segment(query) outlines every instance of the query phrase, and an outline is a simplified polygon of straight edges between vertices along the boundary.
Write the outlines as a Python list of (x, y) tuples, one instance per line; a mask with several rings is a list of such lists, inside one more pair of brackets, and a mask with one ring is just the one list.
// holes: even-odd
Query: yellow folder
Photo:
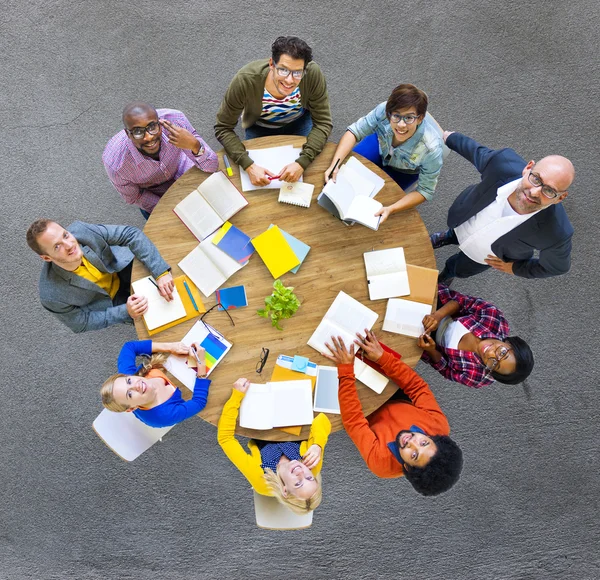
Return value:
[(252, 239), (252, 243), (257, 252), (260, 256), (274, 278), (278, 278), (282, 275), (301, 263), (289, 244), (277, 226), (274, 226)]

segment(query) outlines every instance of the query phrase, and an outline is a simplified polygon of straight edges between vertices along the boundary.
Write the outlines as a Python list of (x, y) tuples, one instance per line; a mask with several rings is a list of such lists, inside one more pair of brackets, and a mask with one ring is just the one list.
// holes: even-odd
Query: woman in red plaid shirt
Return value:
[(424, 350), (422, 359), (448, 379), (476, 389), (497, 381), (512, 385), (520, 383), (528, 377), (532, 370), (534, 362), (532, 351), (526, 342), (520, 338), (509, 336), (509, 326), (501, 311), (489, 302), (451, 290), (441, 283), (438, 287), (438, 304), (442, 306), (432, 314), (423, 318), (424, 334), (418, 338), (418, 346)]

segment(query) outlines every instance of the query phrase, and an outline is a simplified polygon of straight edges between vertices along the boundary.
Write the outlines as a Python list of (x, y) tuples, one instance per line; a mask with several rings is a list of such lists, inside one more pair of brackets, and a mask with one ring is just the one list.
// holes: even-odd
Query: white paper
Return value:
[(313, 410), (316, 412), (323, 412), (336, 414), (340, 414), (340, 409), (338, 395), (339, 387), (339, 383), (337, 371), (337, 367), (323, 366), (319, 365), (317, 372), (317, 377), (315, 389), (314, 404)]
[(224, 222), (198, 190), (194, 190), (180, 202), (175, 206), (174, 210), (176, 214), (183, 222), (198, 240), (202, 240), (223, 224)]
[(354, 362), (354, 370), (356, 379), (358, 380), (378, 394), (381, 394), (389, 381), (389, 379), (368, 365), (363, 361), (355, 357)]
[(374, 186), (369, 196), (373, 197), (385, 186), (385, 180), (367, 167), (355, 157), (350, 157), (345, 165), (347, 166), (357, 173), (363, 178), (368, 181)]
[[(296, 161), (301, 152), (301, 148), (295, 148), (291, 145), (253, 150), (247, 150), (248, 154), (256, 165), (267, 169), (276, 175), (279, 175), (282, 169), (287, 165)], [(240, 175), (243, 192), (261, 189), (278, 189), (286, 183), (276, 179), (271, 181), (269, 185), (263, 186), (254, 186), (251, 182), (247, 172), (240, 167)], [(299, 181), (303, 181), (301, 176)]]
[(405, 296), (410, 294), (409, 282), (404, 252), (403, 248), (393, 248), (364, 253), (364, 256), (370, 300), (374, 300), (399, 296)]
[(383, 325), (383, 330), (417, 338), (425, 331), (422, 323), (423, 317), (431, 313), (432, 306), (403, 299), (397, 299), (393, 298), (388, 301), (385, 318)]
[(156, 286), (150, 281), (150, 277), (146, 277), (132, 283), (133, 292), (138, 295), (147, 297), (148, 303), (148, 310), (143, 316), (148, 330), (152, 330), (186, 316), (186, 311), (176, 287), (174, 288), (172, 301), (168, 301), (161, 296)]
[(199, 190), (219, 216), (223, 222), (227, 220), (248, 204), (248, 202), (226, 176), (220, 170), (209, 176), (198, 188)]
[(269, 384), (256, 384), (252, 383), (243, 399), (240, 407), (239, 422), (240, 427), (261, 430), (267, 430), (273, 428), (274, 404)]

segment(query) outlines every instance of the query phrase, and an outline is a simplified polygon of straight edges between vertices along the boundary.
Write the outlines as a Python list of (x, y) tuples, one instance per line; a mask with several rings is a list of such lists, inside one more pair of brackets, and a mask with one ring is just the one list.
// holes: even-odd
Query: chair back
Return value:
[(256, 521), (258, 527), (272, 530), (289, 530), (304, 529), (311, 526), (313, 517), (313, 511), (303, 515), (296, 514), (286, 507), (277, 501), (275, 497), (264, 496), (254, 491), (254, 502)]
[[(439, 130), (440, 135), (443, 135), (443, 131), (442, 128), (436, 120), (431, 113), (427, 112), (430, 118), (435, 124)], [(443, 147), (443, 160), (445, 160), (451, 151), (448, 146), (444, 143), (442, 147)]]
[(158, 428), (149, 427), (141, 421), (131, 412), (125, 412), (117, 413), (104, 409), (92, 424), (95, 432), (113, 452), (126, 461), (133, 461), (163, 437), (172, 427)]

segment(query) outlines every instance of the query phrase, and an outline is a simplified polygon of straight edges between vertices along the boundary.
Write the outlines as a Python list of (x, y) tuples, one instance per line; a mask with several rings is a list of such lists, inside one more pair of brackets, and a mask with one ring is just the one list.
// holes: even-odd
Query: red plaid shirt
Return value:
[[(492, 304), (481, 299), (472, 297), (449, 289), (446, 285), (438, 284), (438, 299), (443, 305), (452, 300), (459, 303), (459, 311), (455, 318), (467, 329), (478, 338), (492, 338), (504, 341), (510, 331), (508, 323), (501, 311)], [(472, 352), (448, 348), (437, 345), (437, 349), (442, 353), (442, 357), (438, 363), (434, 363), (426, 351), (422, 355), (421, 359), (429, 364), (447, 379), (475, 388), (479, 388), (493, 383), (494, 379), (489, 373), (479, 356)]]
[(109, 178), (114, 186), (128, 204), (133, 204), (150, 213), (166, 191), (182, 174), (195, 165), (205, 172), (212, 173), (218, 169), (218, 159), (216, 154), (199, 135), (182, 112), (170, 109), (157, 109), (158, 116), (190, 131), (204, 148), (204, 153), (196, 157), (191, 150), (179, 149), (168, 141), (166, 130), (162, 130), (159, 160), (155, 160), (139, 152), (124, 130), (115, 135), (108, 143), (104, 151), (102, 159)]

